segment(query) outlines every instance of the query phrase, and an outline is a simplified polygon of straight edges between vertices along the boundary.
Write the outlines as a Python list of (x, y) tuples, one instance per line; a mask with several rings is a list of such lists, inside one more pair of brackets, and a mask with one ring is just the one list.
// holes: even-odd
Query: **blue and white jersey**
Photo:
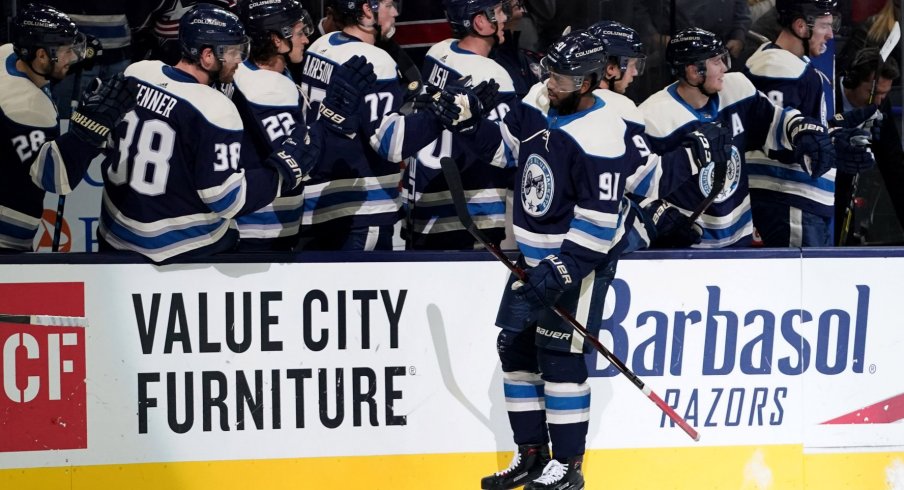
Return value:
[[(452, 157), (459, 166), (470, 213), (478, 227), (483, 231), (489, 240), (497, 244), (505, 238), (506, 193), (511, 187), (515, 171), (491, 165), (469, 150), (467, 141), (448, 130), (443, 130), (442, 135), (418, 152), (416, 163), (407, 167), (405, 173), (404, 203), (408, 208), (412, 228), (407, 231), (412, 234), (413, 243), (424, 248), (462, 249), (475, 247), (475, 240), (464, 228), (457, 217), (446, 182), (439, 164), (441, 157)], [(427, 77), (425, 83), (442, 90), (448, 81), (470, 76), (473, 86), (493, 78), (499, 85), (498, 104), (487, 118), (496, 122), (509, 111), (511, 106), (518, 103), (511, 78), (505, 69), (494, 60), (460, 48), (457, 40), (450, 39), (436, 44), (428, 51), (422, 72)]]
[(627, 244), (623, 239), (636, 218), (623, 195), (629, 192), (652, 198), (677, 187), (697, 171), (684, 148), (662, 158), (651, 153), (643, 141), (632, 136), (621, 114), (597, 95), (590, 109), (562, 117), (550, 106), (545, 83), (535, 85), (521, 103), (513, 106), (501, 125), (501, 146), (497, 134), (494, 138), (486, 123), (479, 128), (475, 150), (492, 157), (495, 165), (517, 166), (516, 193), (513, 214), (516, 240), (527, 264), (533, 267), (550, 254), (568, 257), (578, 270), (571, 273), (583, 278), (594, 269), (605, 265), (610, 253), (619, 254)]
[(258, 209), (271, 202), (278, 193), (279, 177), (272, 169), (242, 168), (243, 125), (237, 109), (226, 96), (182, 71), (158, 61), (141, 61), (130, 66), (124, 74), (137, 82), (136, 108), (126, 114), (114, 131), (114, 147), (103, 162), (104, 192), (98, 233), (116, 249), (136, 251), (157, 262), (235, 238), (233, 217)]
[(327, 155), (312, 172), (304, 190), (303, 226), (311, 226), (310, 233), (328, 233), (331, 228), (343, 229), (375, 226), (392, 225), (399, 220), (401, 203), (399, 195), (400, 163), (431, 142), (443, 129), (433, 115), (425, 112), (404, 116), (397, 112), (404, 101), (404, 88), (399, 78), (395, 61), (384, 50), (341, 32), (333, 32), (317, 39), (306, 51), (300, 87), (307, 101), (305, 114), (310, 125), (319, 114), (319, 105), (326, 95), (334, 70), (355, 55), (362, 55), (372, 64), (377, 80), (370, 93), (365, 94), (358, 115), (361, 123), (357, 135), (351, 139), (326, 131), (325, 144)]
[(31, 164), (39, 154), (45, 141), (54, 140), (59, 134), (57, 112), (47, 88), (38, 88), (25, 74), (16, 68), (17, 58), (10, 43), (0, 46), (0, 110), (0, 158), (5, 166), (0, 184), (0, 248), (32, 251), (32, 244), (40, 223), (43, 210), (44, 191), (34, 184), (30, 176)]
[[(644, 115), (648, 138), (654, 152), (664, 152), (680, 147), (686, 135), (705, 123), (716, 122), (733, 130), (732, 151), (724, 188), (697, 221), (703, 232), (701, 242), (695, 248), (719, 248), (750, 245), (753, 229), (748, 179), (748, 167), (745, 163), (744, 152), (756, 148), (784, 149), (791, 148), (787, 136), (787, 121), (797, 112), (782, 109), (771, 102), (763, 93), (759, 92), (742, 73), (727, 73), (724, 77), (723, 89), (711, 97), (707, 105), (699, 109), (693, 108), (679, 96), (677, 82), (654, 94), (639, 106)], [(689, 216), (712, 190), (714, 164), (709, 164), (697, 177), (666, 196), (666, 200)]]
[[(280, 73), (260, 68), (248, 59), (236, 69), (233, 83), (235, 90), (231, 98), (241, 117), (244, 129), (242, 148), (244, 166), (258, 165), (280, 146), (298, 124), (304, 124), (301, 106), (301, 98), (296, 85), (287, 72)], [(287, 194), (283, 194), (265, 207), (236, 219), (241, 240), (264, 248), (276, 238), (293, 236), (298, 234), (303, 209), (302, 204), (302, 186)]]
[[(823, 125), (827, 124), (826, 94), (832, 92), (831, 83), (826, 76), (817, 70), (807, 57), (802, 58), (771, 43), (765, 43), (748, 60), (744, 71), (756, 87), (764, 93), (779, 106), (797, 109), (803, 115), (817, 119)], [(834, 168), (817, 178), (812, 178), (808, 172), (796, 162), (792, 151), (752, 151), (747, 157), (749, 167), (751, 192), (755, 199), (761, 197), (775, 201), (782, 202), (820, 216), (829, 217), (833, 216), (835, 177), (836, 172)]]

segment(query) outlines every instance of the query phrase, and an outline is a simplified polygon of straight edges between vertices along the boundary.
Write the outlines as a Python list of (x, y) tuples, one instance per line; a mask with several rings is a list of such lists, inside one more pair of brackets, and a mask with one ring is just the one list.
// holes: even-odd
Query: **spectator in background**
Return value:
[(507, 71), (513, 82), (515, 93), (519, 99), (525, 96), (533, 85), (540, 81), (539, 74), (540, 74), (539, 63), (541, 56), (536, 52), (520, 48), (519, 43), (521, 32), (519, 28), (527, 13), (521, 0), (505, 0), (508, 5), (506, 10), (510, 15), (505, 23), (504, 38), (506, 42), (494, 46), (489, 56)]
[(135, 37), (135, 60), (139, 61), (144, 59), (159, 60), (169, 65), (174, 65), (181, 60), (181, 48), (179, 42), (179, 26), (181, 17), (199, 3), (208, 3), (230, 11), (235, 11), (237, 0), (205, 0), (201, 2), (197, 0), (155, 0), (147, 5), (144, 13), (141, 17), (140, 23), (133, 26)]
[[(898, 64), (892, 56), (881, 64), (879, 52), (876, 48), (867, 48), (857, 53), (853, 63), (843, 74), (836, 85), (836, 98), (840, 113), (868, 107), (875, 77), (878, 71), (878, 78), (872, 103), (878, 105), (883, 117), (880, 127), (879, 137), (872, 146), (877, 166), (861, 174), (858, 180), (857, 197), (864, 197), (867, 216), (858, 215), (859, 208), (855, 210), (852, 232), (854, 240), (848, 240), (843, 244), (888, 243), (904, 243), (904, 159), (904, 152), (891, 110), (891, 103), (887, 96), (891, 89), (892, 81), (900, 76)], [(835, 237), (838, 244), (845, 211), (851, 199), (852, 176), (839, 171), (836, 180), (835, 209)]]
[(667, 0), (649, 2), (649, 9), (653, 16), (653, 25), (661, 36), (668, 37), (673, 32), (692, 27), (700, 28), (716, 34), (724, 43), (732, 58), (737, 58), (743, 49), (747, 32), (751, 25), (751, 16), (747, 0), (711, 0), (707, 1), (693, 0), (675, 0), (676, 7), (675, 26), (671, 26), (671, 2)]
[[(888, 0), (878, 13), (870, 17), (865, 21), (856, 26), (853, 32), (836, 57), (836, 65), (842, 67), (852, 66), (854, 59), (861, 50), (866, 47), (880, 48), (888, 37), (894, 24), (900, 17), (901, 0)], [(900, 60), (900, 41), (888, 58)]]

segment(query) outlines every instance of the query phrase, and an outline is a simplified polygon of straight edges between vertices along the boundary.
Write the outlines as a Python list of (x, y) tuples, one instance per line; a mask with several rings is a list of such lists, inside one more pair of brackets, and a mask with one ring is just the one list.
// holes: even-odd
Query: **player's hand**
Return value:
[(70, 121), (70, 131), (81, 140), (93, 146), (100, 148), (106, 143), (109, 133), (125, 112), (132, 110), (136, 103), (136, 85), (134, 81), (126, 78), (121, 72), (105, 83), (96, 78), (83, 93), (79, 106), (72, 114)]
[(733, 134), (731, 130), (716, 123), (707, 123), (698, 127), (684, 137), (683, 145), (690, 150), (694, 164), (701, 170), (712, 162), (719, 166), (726, 166), (732, 155), (732, 140)]
[(826, 128), (813, 118), (798, 116), (789, 124), (789, 138), (794, 149), (795, 159), (811, 177), (816, 178), (822, 175), (833, 167), (835, 163), (835, 151), (830, 137)]
[(320, 119), (329, 129), (352, 139), (358, 132), (360, 107), (363, 96), (371, 91), (376, 80), (372, 65), (362, 56), (356, 55), (334, 70), (326, 95), (320, 106)]
[(864, 129), (854, 128), (848, 129), (839, 129), (832, 132), (832, 137), (836, 154), (836, 166), (839, 171), (847, 174), (854, 175), (870, 168), (876, 164), (875, 159), (870, 147), (870, 132)]
[(652, 220), (656, 229), (656, 236), (653, 241), (653, 247), (658, 248), (686, 248), (700, 243), (702, 236), (702, 229), (698, 224), (689, 222), (688, 217), (681, 213), (678, 209), (667, 202), (659, 200), (654, 202), (646, 208), (652, 212)]
[(443, 90), (434, 97), (435, 102), (432, 109), (445, 129), (457, 133), (472, 133), (482, 117), (482, 106), (479, 99), (472, 89), (455, 84), (449, 83)]
[(574, 279), (570, 272), (575, 268), (570, 265), (570, 261), (551, 254), (544, 259), (536, 266), (526, 271), (527, 281), (515, 281), (511, 288), (516, 294), (532, 304), (536, 309), (545, 306), (553, 306), (564, 291), (574, 283)]
[(281, 178), (281, 194), (285, 194), (301, 186), (303, 182), (309, 179), (309, 175), (316, 161), (314, 158), (305, 158), (310, 155), (319, 155), (319, 150), (313, 147), (317, 142), (312, 140), (308, 132), (296, 126), (293, 134), (286, 138), (278, 149), (269, 155), (265, 162), (276, 170)]
[(497, 105), (497, 101), (499, 92), (499, 84), (492, 78), (488, 81), (483, 81), (472, 88), (473, 93), (476, 95), (482, 108), (481, 115), (485, 117), (488, 116)]

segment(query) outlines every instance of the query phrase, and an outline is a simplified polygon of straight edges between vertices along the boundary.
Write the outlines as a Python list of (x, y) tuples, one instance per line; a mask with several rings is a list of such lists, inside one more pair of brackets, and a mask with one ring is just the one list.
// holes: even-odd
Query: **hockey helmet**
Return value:
[(241, 62), (247, 58), (249, 50), (249, 40), (245, 33), (245, 29), (236, 15), (222, 8), (206, 3), (198, 3), (180, 19), (179, 41), (181, 45), (183, 57), (193, 61), (198, 61), (204, 48), (208, 47), (212, 49), (217, 58), (222, 61)]
[(292, 38), (293, 28), (297, 22), (302, 22), (304, 36), (311, 36), (314, 32), (314, 23), (309, 13), (298, 0), (251, 0), (245, 4), (242, 10), (242, 19), (249, 36), (255, 39), (267, 39), (270, 33), (274, 32), (284, 39)]
[(52, 7), (34, 3), (29, 3), (20, 10), (13, 21), (11, 28), (11, 38), (15, 53), (26, 62), (33, 60), (39, 48), (45, 49), (53, 62), (57, 62), (64, 51), (71, 54), (69, 62), (74, 63), (84, 58), (86, 47), (86, 40), (85, 35), (79, 32), (75, 23), (64, 13)]
[(335, 15), (345, 23), (350, 24), (357, 23), (358, 19), (363, 16), (363, 5), (368, 4), (372, 11), (376, 14), (379, 10), (380, 0), (333, 0), (333, 8)]
[(830, 15), (835, 17), (833, 21), (833, 30), (837, 30), (840, 25), (840, 18), (837, 5), (837, 0), (776, 0), (776, 10), (779, 16), (779, 22), (784, 27), (790, 27), (793, 22), (800, 18), (804, 19), (808, 26), (813, 27), (816, 18)]
[(608, 61), (606, 44), (603, 39), (584, 30), (577, 30), (567, 34), (554, 43), (540, 63), (542, 74), (552, 79), (558, 92), (574, 92), (579, 91), (584, 80), (590, 78), (592, 87), (596, 87), (604, 72)]
[(631, 59), (635, 59), (638, 75), (642, 75), (644, 70), (646, 55), (644, 51), (644, 46), (636, 30), (615, 21), (604, 20), (590, 26), (586, 31), (603, 39), (606, 43), (608, 56), (620, 67), (622, 74), (627, 70)]
[(706, 61), (712, 58), (721, 56), (726, 68), (730, 69), (731, 63), (729, 54), (722, 41), (716, 34), (699, 28), (688, 28), (680, 31), (669, 41), (666, 52), (666, 59), (671, 69), (672, 75), (683, 78), (685, 73), (684, 68), (689, 65), (696, 66), (701, 76), (706, 77)]
[(473, 28), (473, 20), (477, 15), (484, 14), (490, 22), (497, 23), (495, 12), (496, 6), (502, 6), (506, 14), (510, 15), (510, 2), (498, 0), (443, 0), (447, 18), (452, 28), (454, 34), (460, 38), (470, 33)]

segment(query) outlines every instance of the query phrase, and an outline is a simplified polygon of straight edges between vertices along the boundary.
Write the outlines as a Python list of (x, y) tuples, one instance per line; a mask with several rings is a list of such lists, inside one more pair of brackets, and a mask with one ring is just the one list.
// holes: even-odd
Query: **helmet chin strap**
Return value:
[(710, 92), (705, 89), (706, 77), (707, 72), (705, 68), (701, 69), (697, 66), (698, 73), (703, 79), (701, 83), (696, 85), (692, 84), (685, 76), (685, 81), (692, 87), (697, 88), (704, 96), (708, 97), (712, 97), (717, 92)]

